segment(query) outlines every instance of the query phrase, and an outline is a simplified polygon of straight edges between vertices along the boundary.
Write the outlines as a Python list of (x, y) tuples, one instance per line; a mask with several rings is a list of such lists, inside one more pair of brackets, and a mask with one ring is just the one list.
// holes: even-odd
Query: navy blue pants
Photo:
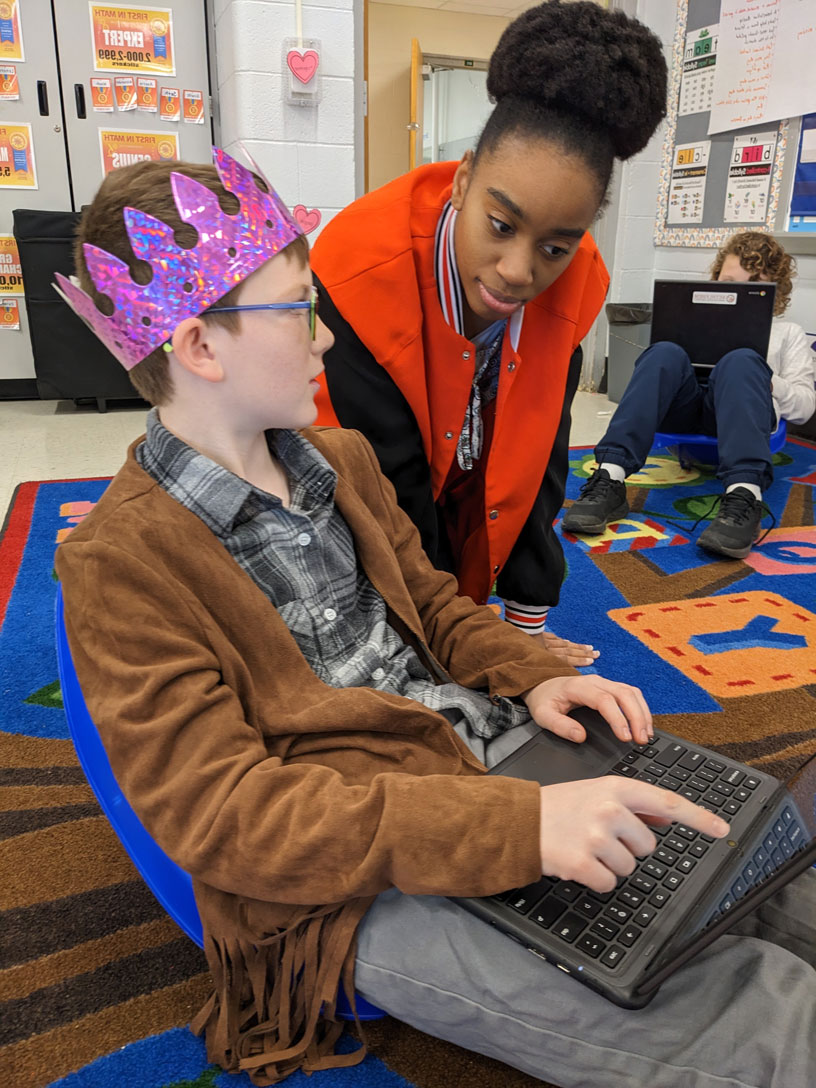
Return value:
[(597, 462), (610, 462), (622, 467), (627, 476), (639, 470), (646, 461), (657, 431), (716, 435), (719, 460), (718, 476), (725, 487), (737, 483), (753, 483), (764, 492), (773, 479), (769, 438), (776, 425), (771, 389), (772, 371), (763, 358), (751, 349), (738, 349), (724, 355), (712, 370), (706, 387), (699, 384), (687, 353), (673, 342), (658, 342), (642, 353), (606, 432), (595, 451)]

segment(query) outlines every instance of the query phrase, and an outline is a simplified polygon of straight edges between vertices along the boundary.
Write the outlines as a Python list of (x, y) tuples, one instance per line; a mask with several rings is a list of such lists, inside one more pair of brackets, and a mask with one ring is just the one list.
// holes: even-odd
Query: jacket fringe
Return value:
[(313, 909), (304, 915), (300, 907), (292, 923), (251, 942), (235, 937), (218, 937), (205, 933), (205, 948), (215, 990), (190, 1025), (195, 1034), (205, 1033), (208, 1058), (230, 1072), (247, 1072), (254, 1086), (276, 1085), (298, 1069), (309, 1072), (332, 1067), (351, 1066), (360, 1062), (366, 1054), (365, 1043), (352, 1053), (336, 1055), (333, 1051), (345, 1025), (335, 1017), (337, 994), (341, 979), (357, 1020), (353, 984), (357, 926), (374, 898), (370, 897)]

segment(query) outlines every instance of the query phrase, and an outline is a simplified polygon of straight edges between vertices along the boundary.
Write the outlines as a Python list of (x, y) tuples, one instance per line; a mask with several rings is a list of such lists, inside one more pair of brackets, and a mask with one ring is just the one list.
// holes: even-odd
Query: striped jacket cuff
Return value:
[(548, 606), (536, 606), (521, 604), (515, 601), (505, 600), (505, 619), (518, 628), (532, 635), (540, 634), (544, 631), (547, 613), (549, 609)]

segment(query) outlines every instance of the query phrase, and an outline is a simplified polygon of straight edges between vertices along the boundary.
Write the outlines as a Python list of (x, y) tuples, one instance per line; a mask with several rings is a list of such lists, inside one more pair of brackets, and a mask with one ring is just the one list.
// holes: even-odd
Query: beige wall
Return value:
[(409, 170), (409, 134), (406, 127), (410, 117), (410, 74), (411, 40), (416, 36), (424, 53), (488, 60), (509, 20), (505, 18), (379, 3), (369, 3), (368, 121), (369, 125), (369, 188), (373, 189)]

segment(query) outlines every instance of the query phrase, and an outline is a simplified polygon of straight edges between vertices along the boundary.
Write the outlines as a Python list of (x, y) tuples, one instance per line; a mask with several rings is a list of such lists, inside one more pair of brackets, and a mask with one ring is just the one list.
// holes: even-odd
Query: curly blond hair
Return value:
[(762, 280), (776, 283), (774, 311), (775, 317), (783, 314), (789, 305), (792, 286), (792, 278), (796, 273), (795, 260), (771, 235), (757, 231), (745, 230), (732, 235), (719, 251), (711, 268), (712, 279), (717, 280), (727, 255), (735, 255), (744, 269), (751, 273), (751, 280)]

